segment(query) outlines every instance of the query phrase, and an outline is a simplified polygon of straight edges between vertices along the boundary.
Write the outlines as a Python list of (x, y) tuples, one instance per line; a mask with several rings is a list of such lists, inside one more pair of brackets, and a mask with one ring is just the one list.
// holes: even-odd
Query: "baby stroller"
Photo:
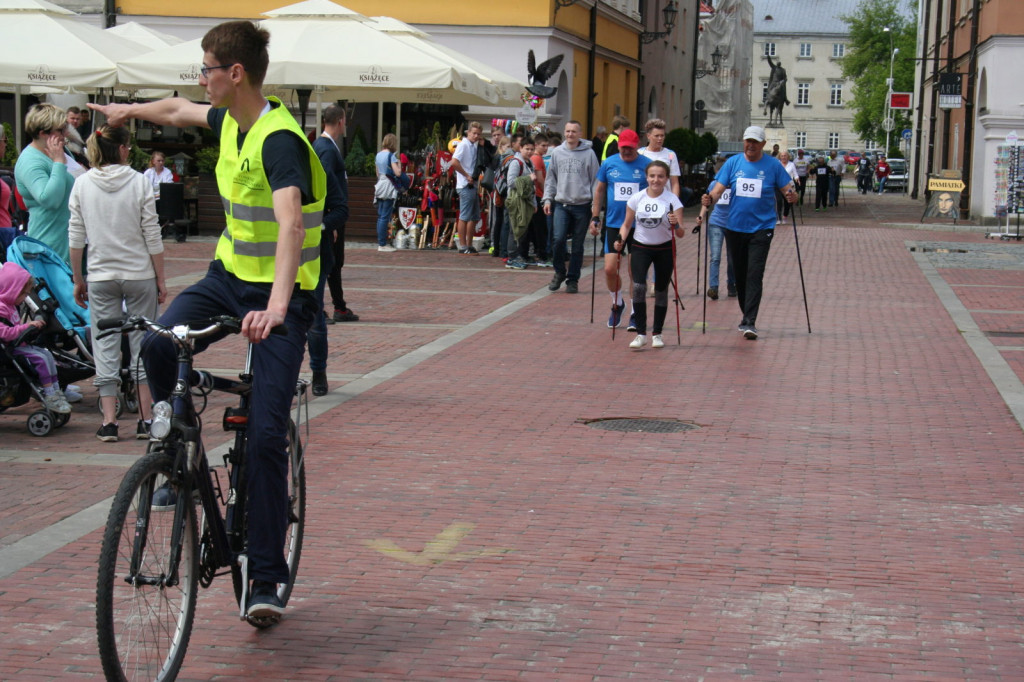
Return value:
[(45, 405), (43, 392), (36, 373), (29, 362), (24, 358), (15, 356), (12, 349), (27, 341), (38, 343), (36, 336), (41, 333), (39, 329), (31, 328), (25, 332), (12, 344), (0, 343), (0, 412), (23, 405), (34, 398), (40, 402), (40, 409), (31, 413), (27, 421), (28, 431), (35, 436), (46, 436), (55, 429), (65, 425), (70, 420), (70, 414), (63, 414), (49, 410)]
[[(59, 379), (62, 386), (84, 380), (95, 375), (95, 363), (91, 350), (91, 338), (89, 309), (80, 307), (74, 300), (73, 276), (70, 267), (45, 243), (22, 234), (15, 238), (8, 250), (8, 260), (22, 266), (36, 279), (36, 291), (24, 302), (31, 313), (48, 323), (35, 343), (48, 349), (53, 355), (57, 365)], [(121, 383), (117, 403), (117, 416), (121, 415), (126, 408), (135, 412), (138, 408), (137, 392), (128, 367), (128, 352), (122, 352), (124, 360), (120, 372)]]

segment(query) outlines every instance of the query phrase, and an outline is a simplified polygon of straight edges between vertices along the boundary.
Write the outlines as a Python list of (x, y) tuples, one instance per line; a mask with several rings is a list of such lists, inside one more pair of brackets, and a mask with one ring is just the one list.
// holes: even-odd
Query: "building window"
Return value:
[(795, 132), (795, 143), (798, 148), (803, 148), (807, 146), (807, 132)]
[(764, 45), (764, 56), (776, 57), (776, 43), (772, 42), (766, 42)]
[(845, 52), (845, 43), (833, 43), (833, 58), (840, 58), (844, 56)]
[(762, 104), (766, 102), (767, 98), (769, 83), (764, 81), (762, 84), (762, 95), (761, 100)]
[(809, 105), (809, 95), (810, 83), (804, 82), (798, 82), (797, 87), (797, 105)]
[(832, 83), (830, 87), (830, 106), (843, 106), (843, 83)]
[(811, 58), (812, 54), (811, 43), (800, 43), (799, 58)]
[(840, 145), (840, 134), (834, 132), (828, 134), (828, 145), (830, 149), (838, 149)]

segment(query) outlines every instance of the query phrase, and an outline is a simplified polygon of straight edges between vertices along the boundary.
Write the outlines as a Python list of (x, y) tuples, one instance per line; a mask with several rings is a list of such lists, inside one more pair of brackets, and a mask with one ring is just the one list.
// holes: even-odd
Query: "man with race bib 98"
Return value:
[(618, 267), (619, 254), (612, 247), (626, 214), (626, 206), (630, 198), (647, 187), (646, 169), (651, 160), (638, 154), (639, 138), (637, 133), (627, 128), (620, 132), (617, 139), (618, 153), (608, 157), (599, 167), (591, 210), (592, 214), (590, 233), (595, 236), (599, 235), (600, 212), (605, 209), (605, 226), (602, 240), (604, 259), (604, 270), (607, 287), (612, 299), (611, 312), (608, 323), (609, 328), (618, 327), (625, 305), (621, 293), (622, 283)]
[(708, 206), (717, 201), (727, 189), (731, 190), (731, 208), (727, 227), (724, 231), (728, 255), (734, 266), (738, 301), (743, 316), (738, 328), (746, 339), (757, 340), (756, 320), (762, 296), (764, 271), (776, 223), (775, 192), (781, 190), (790, 204), (798, 199), (791, 176), (777, 159), (763, 154), (766, 138), (764, 129), (758, 126), (750, 126), (743, 132), (744, 154), (731, 157), (722, 167), (716, 177), (713, 189), (702, 198), (702, 205)]

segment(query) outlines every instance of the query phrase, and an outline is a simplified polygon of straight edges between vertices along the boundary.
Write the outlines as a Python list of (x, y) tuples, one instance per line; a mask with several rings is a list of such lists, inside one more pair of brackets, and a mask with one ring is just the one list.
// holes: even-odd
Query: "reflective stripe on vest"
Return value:
[(606, 139), (602, 152), (601, 160), (602, 162), (608, 158), (608, 154), (609, 148), (612, 144), (617, 142), (619, 138), (617, 134), (611, 133)]
[(274, 281), (276, 256), (280, 230), (274, 210), (273, 195), (262, 159), (263, 144), (269, 135), (282, 130), (290, 130), (304, 141), (310, 160), (313, 203), (302, 206), (302, 225), (305, 230), (296, 280), (302, 290), (315, 289), (319, 276), (319, 248), (326, 190), (326, 175), (318, 158), (290, 113), (276, 98), (270, 97), (272, 109), (259, 118), (247, 134), (240, 151), (237, 146), (238, 126), (229, 114), (225, 116), (221, 133), (220, 157), (216, 170), (218, 184), (225, 213), (227, 225), (218, 242), (215, 257), (223, 262), (226, 270), (243, 280), (270, 283)]

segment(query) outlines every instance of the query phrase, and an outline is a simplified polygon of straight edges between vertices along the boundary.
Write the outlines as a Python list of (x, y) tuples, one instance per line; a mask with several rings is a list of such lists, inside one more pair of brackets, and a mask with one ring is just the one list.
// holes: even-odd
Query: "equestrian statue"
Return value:
[(763, 115), (770, 115), (767, 127), (782, 127), (782, 114), (784, 105), (790, 104), (786, 94), (787, 75), (780, 62), (773, 62), (771, 56), (768, 56), (768, 63), (771, 70)]

